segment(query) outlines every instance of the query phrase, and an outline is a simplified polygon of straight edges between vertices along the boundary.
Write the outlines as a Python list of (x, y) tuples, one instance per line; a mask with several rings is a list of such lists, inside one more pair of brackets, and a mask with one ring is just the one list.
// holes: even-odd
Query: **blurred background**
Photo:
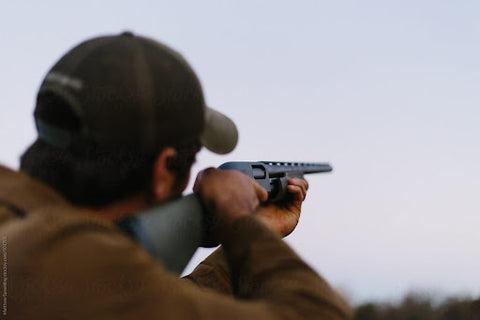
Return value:
[[(86, 38), (128, 30), (160, 40), (181, 52), (193, 66), (202, 82), (208, 104), (232, 116), (241, 131), (237, 150), (223, 158), (202, 150), (194, 169), (194, 174), (202, 168), (236, 160), (329, 161), (336, 168), (332, 174), (311, 176), (309, 192), (299, 227), (287, 240), (309, 264), (324, 276), (356, 306), (370, 301), (397, 302), (408, 292), (425, 292), (435, 303), (450, 296), (473, 297), (480, 295), (480, 133), (480, 41), (480, 1), (352, 1), (121, 1), (70, 1), (1, 1), (0, 12), (0, 163), (17, 169), (19, 156), (36, 136), (32, 116), (36, 92), (45, 73), (64, 52)], [(198, 251), (187, 272), (210, 252), (202, 249)]]

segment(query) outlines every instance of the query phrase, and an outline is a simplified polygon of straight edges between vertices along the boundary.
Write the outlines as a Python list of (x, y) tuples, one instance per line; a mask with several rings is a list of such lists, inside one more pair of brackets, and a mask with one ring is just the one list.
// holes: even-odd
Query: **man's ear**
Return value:
[(174, 148), (170, 147), (165, 147), (159, 154), (156, 159), (153, 168), (153, 173), (152, 188), (154, 199), (159, 202), (165, 201), (171, 197), (175, 191), (177, 177), (173, 171), (169, 170), (168, 165), (169, 161), (177, 156), (177, 152)]

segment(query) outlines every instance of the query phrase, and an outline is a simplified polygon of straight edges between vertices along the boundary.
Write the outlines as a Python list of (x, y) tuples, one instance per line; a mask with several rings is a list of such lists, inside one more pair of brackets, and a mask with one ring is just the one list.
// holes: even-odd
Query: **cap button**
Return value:
[(121, 33), (121, 36), (130, 37), (134, 37), (134, 36), (133, 32), (129, 31), (125, 31)]

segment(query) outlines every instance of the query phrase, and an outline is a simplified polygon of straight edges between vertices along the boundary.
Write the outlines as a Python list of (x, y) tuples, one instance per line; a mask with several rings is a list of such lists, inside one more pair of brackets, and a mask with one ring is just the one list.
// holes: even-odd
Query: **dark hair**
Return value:
[[(33, 177), (42, 181), (57, 191), (73, 204), (91, 206), (101, 206), (143, 191), (147, 191), (151, 188), (153, 167), (157, 154), (146, 154), (138, 150), (121, 146), (113, 147), (107, 150), (90, 147), (85, 147), (80, 154), (69, 149), (59, 148), (48, 144), (38, 138), (21, 156), (20, 165), (21, 170)], [(200, 148), (200, 143), (197, 141), (172, 145), (177, 151), (177, 157), (168, 163), (168, 168), (176, 173), (177, 181), (184, 181), (187, 177), (196, 155)]]

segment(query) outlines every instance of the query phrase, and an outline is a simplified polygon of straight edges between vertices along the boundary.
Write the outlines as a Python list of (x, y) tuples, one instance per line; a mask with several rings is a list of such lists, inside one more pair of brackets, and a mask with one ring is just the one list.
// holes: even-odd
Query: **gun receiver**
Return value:
[(286, 190), (289, 178), (303, 178), (305, 174), (331, 172), (332, 168), (330, 164), (326, 163), (285, 162), (273, 161), (246, 162), (227, 162), (221, 165), (218, 169), (227, 170), (238, 170), (256, 180), (260, 185), (266, 189), (269, 195), (269, 201), (274, 202), (281, 200), (287, 195)]

